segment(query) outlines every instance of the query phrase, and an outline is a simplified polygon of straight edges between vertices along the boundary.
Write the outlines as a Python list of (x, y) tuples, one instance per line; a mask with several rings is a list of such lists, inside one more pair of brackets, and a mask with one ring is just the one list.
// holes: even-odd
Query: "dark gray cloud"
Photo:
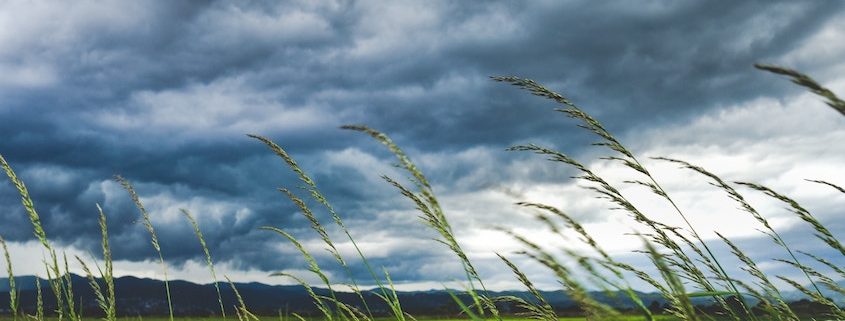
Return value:
[[(278, 254), (279, 237), (255, 228), (265, 225), (282, 226), (309, 240), (306, 222), (275, 187), (298, 187), (297, 179), (268, 149), (243, 134), (256, 133), (270, 136), (300, 160), (362, 240), (378, 232), (424, 239), (435, 236), (409, 218), (385, 219), (386, 215), (412, 215), (411, 207), (377, 178), (380, 174), (403, 175), (386, 165), (391, 156), (365, 136), (336, 129), (346, 123), (366, 124), (387, 132), (420, 161), (438, 186), (461, 193), (500, 188), (503, 181), (557, 182), (572, 174), (547, 164), (528, 171), (500, 169), (534, 158), (510, 153), (490, 153), (519, 142), (538, 141), (580, 153), (591, 139), (554, 112), (550, 103), (487, 79), (493, 75), (517, 75), (535, 79), (565, 93), (621, 134), (688, 120), (726, 104), (739, 104), (763, 96), (781, 97), (792, 88), (752, 69), (754, 61), (779, 61), (845, 9), (840, 2), (654, 2), (444, 3), (297, 2), (232, 4), (223, 2), (160, 2), (129, 4), (81, 3), (53, 6), (7, 4), (5, 29), (0, 36), (0, 138), (0, 150), (29, 185), (50, 237), (60, 243), (94, 250), (99, 242), (94, 203), (102, 203), (109, 216), (115, 258), (138, 261), (154, 257), (131, 201), (108, 178), (117, 173), (137, 183), (138, 191), (151, 205), (167, 258), (176, 265), (201, 257), (188, 225), (175, 212), (180, 206), (195, 210), (216, 258), (246, 269), (270, 270), (302, 266), (300, 257)], [(439, 247), (419, 248), (395, 243), (391, 258), (375, 258), (378, 265), (389, 266), (396, 281), (417, 281), (427, 277), (415, 268), (426, 262), (448, 261)], [(12, 186), (0, 184), (1, 233), (13, 242), (30, 239), (26, 217)], [(811, 72), (825, 68), (809, 60), (797, 66)]]

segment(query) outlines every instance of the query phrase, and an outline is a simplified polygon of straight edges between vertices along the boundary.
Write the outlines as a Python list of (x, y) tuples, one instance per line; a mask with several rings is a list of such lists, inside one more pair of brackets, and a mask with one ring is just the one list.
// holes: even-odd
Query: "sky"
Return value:
[[(777, 1), (534, 1), (530, 2), (362, 1), (149, 1), (141, 2), (87, 1), (59, 2), (0, 1), (0, 151), (30, 190), (50, 241), (70, 255), (98, 253), (100, 241), (96, 205), (101, 205), (107, 216), (116, 274), (162, 278), (156, 255), (131, 199), (111, 177), (121, 175), (133, 183), (151, 216), (172, 278), (210, 283), (202, 251), (180, 209), (191, 210), (199, 223), (220, 273), (238, 280), (288, 285), (292, 280), (268, 276), (281, 270), (317, 281), (296, 249), (280, 236), (258, 228), (271, 225), (295, 234), (337, 284), (348, 282), (300, 211), (276, 189), (285, 187), (308, 199), (295, 175), (268, 148), (245, 134), (260, 134), (277, 142), (312, 176), (373, 265), (385, 268), (401, 289), (431, 289), (464, 277), (459, 263), (419, 219), (413, 204), (380, 177), (384, 174), (406, 183), (408, 175), (395, 167), (395, 158), (381, 145), (364, 134), (338, 129), (345, 124), (364, 124), (388, 134), (427, 175), (459, 239), (491, 289), (516, 289), (519, 284), (494, 253), (509, 256), (545, 290), (559, 287), (550, 272), (516, 253), (522, 247), (496, 228), (511, 229), (549, 247), (584, 248), (571, 233), (559, 238), (534, 218), (536, 212), (513, 204), (524, 200), (554, 205), (579, 220), (614, 256), (638, 266), (647, 266), (639, 239), (629, 234), (640, 227), (571, 178), (573, 170), (528, 153), (505, 151), (512, 145), (535, 143), (563, 151), (611, 181), (653, 218), (675, 226), (683, 223), (668, 205), (641, 187), (623, 183), (637, 174), (603, 158), (612, 153), (590, 144), (597, 140), (555, 109), (563, 106), (488, 77), (510, 75), (533, 79), (566, 96), (598, 119), (643, 161), (713, 247), (730, 262), (728, 249), (716, 240), (716, 230), (748, 250), (766, 272), (793, 276), (796, 272), (772, 260), (784, 255), (756, 230), (760, 225), (703, 177), (649, 157), (668, 156), (701, 165), (726, 180), (759, 182), (800, 201), (837, 235), (845, 236), (845, 223), (837, 218), (845, 203), (843, 194), (804, 179), (822, 179), (844, 186), (845, 119), (819, 98), (778, 76), (752, 68), (755, 62), (771, 63), (798, 69), (845, 96), (845, 3)], [(8, 242), (17, 274), (43, 274), (42, 251), (13, 184), (0, 183), (0, 233)], [(843, 263), (802, 222), (781, 205), (749, 189), (737, 187), (794, 247)], [(361, 285), (373, 284), (353, 248), (326, 212), (309, 200)], [(731, 273), (745, 279), (744, 272), (729, 264)]]

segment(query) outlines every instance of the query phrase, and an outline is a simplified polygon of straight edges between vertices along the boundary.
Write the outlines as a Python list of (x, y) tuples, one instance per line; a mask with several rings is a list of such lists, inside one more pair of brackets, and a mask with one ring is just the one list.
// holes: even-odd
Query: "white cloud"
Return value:
[[(22, 1), (3, 1), (0, 5), (0, 89), (15, 88), (36, 88), (54, 85), (68, 75), (60, 72), (63, 68), (102, 63), (98, 58), (110, 56), (92, 47), (94, 42), (112, 37), (131, 37), (143, 32), (145, 21), (154, 16), (157, 8), (146, 4), (94, 1), (77, 1), (70, 3), (53, 3)], [(81, 58), (71, 66), (56, 64), (69, 56)], [(96, 33), (99, 37), (90, 37)]]
[[(39, 241), (7, 242), (15, 276), (30, 275), (36, 275), (42, 278), (46, 277), (44, 260), (49, 258), (47, 253)], [(260, 282), (268, 284), (296, 284), (293, 280), (286, 278), (269, 276), (268, 272), (251, 269), (244, 269), (240, 266), (225, 262), (219, 262), (214, 265), (219, 281), (225, 281), (224, 276), (228, 276), (235, 282)], [(131, 276), (163, 280), (163, 268), (157, 260), (134, 261), (116, 260), (114, 264), (114, 277)], [(190, 260), (177, 267), (168, 264), (167, 269), (168, 276), (171, 280), (177, 279), (203, 284), (213, 283), (213, 279), (205, 261)], [(76, 259), (77, 256), (83, 259), (94, 270), (94, 264), (104, 264), (100, 259), (93, 260), (87, 252), (71, 246), (63, 247), (53, 245), (57, 253), (67, 254), (70, 272), (84, 277), (85, 273), (82, 267)], [(280, 271), (291, 273), (301, 277), (312, 284), (317, 284), (321, 282), (317, 276), (303, 269), (285, 269)], [(327, 275), (332, 276), (331, 271), (326, 271)]]
[[(252, 210), (244, 205), (225, 200), (216, 199), (212, 197), (200, 196), (182, 197), (179, 192), (184, 195), (184, 186), (169, 187), (156, 184), (134, 183), (135, 190), (153, 190), (155, 193), (143, 193), (139, 197), (155, 223), (164, 225), (177, 224), (186, 224), (181, 209), (187, 209), (197, 221), (202, 223), (211, 222), (221, 225), (223, 217), (231, 215), (236, 218), (236, 223), (247, 218), (253, 214)], [(117, 182), (110, 180), (103, 180), (97, 184), (93, 184), (91, 188), (104, 195), (104, 204), (107, 206), (127, 200), (127, 193)]]
[[(845, 53), (845, 44), (842, 40), (845, 36), (845, 14), (840, 13), (831, 19), (819, 30), (813, 34), (802, 40), (800, 44), (778, 59), (778, 63), (789, 66), (804, 65), (810, 65), (814, 67), (813, 74), (821, 73), (826, 78), (834, 78), (842, 75), (842, 70), (845, 66), (841, 58), (843, 53)], [(840, 82), (845, 80), (840, 78)]]
[(397, 168), (391, 165), (390, 160), (380, 159), (371, 154), (354, 147), (350, 147), (336, 151), (329, 151), (321, 153), (321, 157), (317, 158), (310, 167), (314, 169), (316, 173), (324, 173), (328, 174), (337, 171), (345, 171), (352, 170), (361, 174), (367, 181), (360, 184), (374, 187), (386, 184), (381, 178), (381, 174), (393, 177), (401, 177)]
[(735, 38), (729, 40), (730, 48), (734, 50), (738, 53), (745, 52), (751, 52), (754, 47), (765, 45), (774, 40), (779, 33), (782, 33), (785, 28), (789, 27), (789, 21), (778, 18), (793, 14), (797, 14), (806, 11), (806, 7), (801, 6), (796, 3), (788, 3), (772, 5), (767, 7), (758, 14), (743, 20), (738, 29), (740, 31)]
[(25, 1), (4, 1), (0, 7), (0, 57), (16, 56), (23, 52), (49, 53), (67, 48), (71, 44), (87, 39), (92, 31), (107, 31), (115, 34), (135, 31), (155, 11), (156, 7), (138, 3), (129, 3), (94, 1), (78, 1), (71, 3), (44, 3)]
[(8, 89), (31, 88), (47, 87), (56, 83), (58, 77), (51, 65), (40, 63), (35, 63), (29, 62), (22, 64), (17, 64), (0, 62), (0, 88)]
[(329, 21), (313, 8), (276, 7), (271, 10), (264, 8), (244, 8), (227, 2), (204, 12), (195, 22), (193, 31), (199, 38), (198, 43), (214, 46), (232, 47), (245, 46), (255, 46), (257, 42), (267, 45), (275, 43), (288, 43), (296, 41), (317, 41), (330, 37), (333, 32)]
[(184, 139), (207, 139), (224, 136), (231, 137), (251, 133), (290, 132), (319, 127), (330, 127), (334, 125), (332, 116), (325, 113), (317, 106), (288, 106), (274, 95), (262, 92), (257, 92), (244, 85), (244, 80), (240, 78), (226, 78), (207, 84), (193, 84), (181, 89), (168, 89), (160, 91), (142, 91), (134, 93), (129, 100), (129, 109), (104, 109), (91, 116), (102, 126), (128, 132), (140, 131)]
[[(762, 183), (800, 200), (804, 199), (809, 207), (814, 204), (822, 209), (823, 213), (839, 202), (833, 191), (804, 181), (804, 179), (823, 179), (839, 184), (845, 183), (845, 173), (838, 170), (845, 148), (835, 143), (845, 138), (845, 119), (822, 103), (818, 97), (810, 94), (803, 94), (781, 101), (760, 99), (738, 106), (729, 107), (703, 116), (687, 124), (654, 130), (643, 136), (650, 145), (643, 154), (651, 156), (667, 156), (687, 160), (706, 168), (727, 180), (738, 180)], [(669, 173), (661, 172), (669, 184), (680, 187), (689, 185), (689, 180), (675, 172)], [(629, 137), (632, 141), (639, 138)]]
[(435, 31), (440, 21), (437, 6), (420, 3), (399, 3), (395, 2), (387, 3), (377, 1), (360, 3), (359, 9), (366, 18), (362, 20), (360, 25), (355, 26), (355, 33), (359, 36), (354, 39), (354, 44), (351, 49), (338, 52), (339, 57), (347, 56), (358, 62), (374, 62), (389, 56), (406, 55), (418, 50), (432, 51), (439, 46)]

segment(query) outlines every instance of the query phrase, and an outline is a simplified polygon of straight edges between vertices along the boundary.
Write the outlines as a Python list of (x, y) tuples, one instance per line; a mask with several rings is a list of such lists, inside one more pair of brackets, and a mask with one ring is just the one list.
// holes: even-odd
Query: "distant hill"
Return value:
[[(295, 312), (304, 315), (316, 315), (317, 311), (303, 287), (296, 285), (268, 285), (254, 282), (235, 284), (251, 311), (257, 314), (272, 315)], [(131, 277), (123, 277), (115, 279), (118, 315), (167, 315), (163, 281)], [(170, 282), (174, 311), (178, 316), (209, 316), (219, 314), (219, 307), (216, 292), (212, 284), (200, 284), (176, 280)], [(457, 315), (459, 311), (453, 300), (446, 291), (441, 290), (398, 292), (403, 309), (412, 315), (429, 316)], [(78, 308), (87, 316), (101, 315), (87, 280), (77, 275), (71, 275)], [(35, 313), (35, 276), (16, 277), (17, 288), (20, 292), (21, 308), (28, 313)], [(571, 299), (562, 291), (542, 291), (543, 295), (561, 315), (578, 314), (579, 310)], [(633, 308), (633, 303), (622, 294), (594, 292), (593, 296), (599, 301), (624, 310)], [(370, 290), (362, 293), (373, 313), (379, 315), (389, 315), (388, 307)], [(237, 300), (228, 284), (220, 283), (223, 299), (228, 314), (233, 313)], [(0, 277), (0, 312), (8, 312), (8, 279)], [(638, 293), (646, 305), (663, 306), (666, 301), (657, 293)], [(349, 292), (337, 292), (338, 300), (363, 308), (357, 295)], [(55, 301), (46, 280), (41, 280), (46, 307), (55, 306)], [(514, 296), (531, 300), (531, 296), (525, 291), (490, 292), (494, 296)], [(711, 302), (708, 298), (697, 298), (696, 304), (707, 304)], [(514, 313), (513, 307), (505, 305), (502, 309), (504, 313)], [(788, 291), (789, 299), (799, 300), (803, 298)], [(329, 295), (326, 289), (314, 288), (318, 294)], [(830, 296), (838, 302), (844, 301), (841, 296)], [(468, 303), (469, 298), (461, 296)]]

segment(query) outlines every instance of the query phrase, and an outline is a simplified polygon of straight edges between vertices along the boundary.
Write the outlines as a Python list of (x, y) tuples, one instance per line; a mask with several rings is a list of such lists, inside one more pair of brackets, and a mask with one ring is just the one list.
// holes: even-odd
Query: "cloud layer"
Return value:
[[(513, 144), (535, 142), (564, 150), (618, 183), (632, 174), (597, 158), (608, 153), (588, 145), (594, 141), (545, 100), (489, 80), (492, 75), (516, 75), (534, 79), (572, 99), (603, 121), (641, 156), (675, 156), (702, 165), (730, 180), (749, 180), (767, 184), (803, 201), (841, 235), (845, 230), (832, 216), (844, 203), (842, 196), (802, 179), (819, 178), (845, 185), (841, 169), (845, 121), (814, 97), (776, 77), (751, 68), (758, 61), (786, 64), (811, 74), (836, 91), (845, 93), (844, 32), (845, 5), (835, 2), (624, 2), (451, 3), (447, 2), (308, 1), (238, 4), (219, 2), (180, 3), (164, 1), (127, 4), (87, 1), (50, 5), (11, 1), (0, 4), (0, 149), (30, 188), (50, 237), (60, 245), (83, 252), (97, 249), (96, 202), (103, 206), (108, 216), (115, 257), (128, 274), (138, 274), (154, 255), (130, 199), (110, 177), (119, 173), (134, 182), (156, 225), (167, 260), (186, 278), (206, 281), (195, 272), (202, 254), (179, 210), (186, 207), (196, 215), (216, 259), (234, 275), (259, 280), (272, 270), (302, 270), (305, 262), (281, 238), (256, 228), (267, 225), (281, 227), (302, 238), (331, 272), (341, 275), (304, 219), (276, 188), (298, 188), (298, 180), (271, 151), (243, 134), (267, 135), (288, 150), (317, 182), (376, 265), (388, 267), (395, 281), (421, 287), (462, 277), (459, 266), (446, 249), (429, 240), (436, 235), (419, 224), (413, 207), (379, 177), (405, 178), (382, 147), (365, 136), (336, 129), (342, 124), (366, 124), (390, 134), (430, 177), (463, 244), (486, 267), (481, 271), (502, 288), (516, 285), (492, 253), (518, 250), (518, 245), (491, 229), (500, 224), (554, 243), (531, 213), (512, 204), (518, 201), (545, 202), (562, 208), (582, 221), (617, 254), (626, 255), (638, 246), (624, 235), (635, 227), (569, 179), (572, 171), (530, 155), (503, 151)], [(753, 221), (699, 177), (659, 162), (648, 162), (705, 231), (720, 230), (750, 246), (761, 243)], [(28, 221), (11, 184), (0, 184), (0, 234), (20, 247), (32, 246)], [(799, 221), (765, 198), (751, 197), (787, 236), (809, 249), (822, 250)], [(631, 186), (624, 189), (658, 217), (676, 223), (665, 207), (644, 191)], [(354, 258), (354, 249), (333, 226), (329, 230), (344, 254)], [(39, 255), (20, 250), (15, 258), (27, 263)], [(540, 268), (519, 260), (542, 279)], [(368, 279), (364, 268), (353, 264), (353, 271)], [(319, 218), (330, 224), (327, 213), (317, 211)], [(778, 255), (760, 252), (761, 260)]]

